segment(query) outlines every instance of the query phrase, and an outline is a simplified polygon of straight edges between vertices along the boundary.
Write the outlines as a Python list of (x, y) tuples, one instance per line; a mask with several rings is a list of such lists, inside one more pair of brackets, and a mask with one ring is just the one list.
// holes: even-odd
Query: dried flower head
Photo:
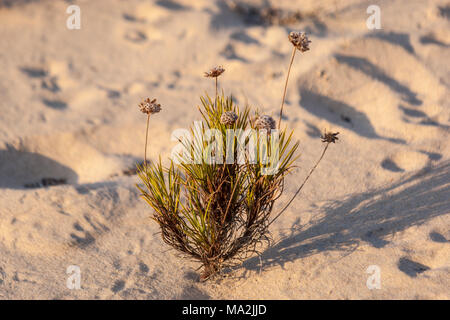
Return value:
[(211, 77), (216, 78), (222, 74), (225, 70), (222, 66), (218, 66), (213, 68), (209, 71), (204, 73), (204, 76), (207, 77)]
[(139, 104), (139, 108), (141, 112), (148, 114), (152, 114), (160, 112), (161, 108), (161, 105), (157, 103), (156, 104), (156, 99), (154, 99), (150, 100), (150, 98), (146, 98)]
[(267, 131), (269, 134), (272, 129), (275, 129), (276, 125), (276, 123), (274, 119), (270, 116), (266, 115), (261, 115), (263, 116), (258, 117), (255, 122), (255, 126), (260, 130), (267, 130)]
[(311, 43), (311, 42), (306, 35), (306, 33), (298, 32), (291, 32), (288, 37), (290, 42), (301, 52), (304, 52), (309, 50), (309, 43)]
[(232, 125), (236, 122), (238, 118), (237, 114), (233, 111), (226, 111), (221, 115), (220, 122), (223, 124), (228, 125)]
[(333, 133), (324, 131), (326, 132), (321, 136), (322, 142), (331, 143), (335, 143), (335, 141), (339, 139), (337, 136), (339, 133), (340, 132)]

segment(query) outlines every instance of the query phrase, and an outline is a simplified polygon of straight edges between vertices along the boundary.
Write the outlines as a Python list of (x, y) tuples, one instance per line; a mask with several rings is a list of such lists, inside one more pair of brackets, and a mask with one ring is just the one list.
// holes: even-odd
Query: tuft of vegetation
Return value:
[(161, 105), (149, 97), (139, 104), (139, 108), (147, 117), (146, 139), (143, 164), (137, 166), (138, 175), (143, 184), (137, 186), (146, 202), (154, 209), (153, 220), (159, 225), (163, 241), (186, 256), (200, 262), (202, 269), (201, 280), (205, 280), (220, 273), (226, 267), (230, 267), (240, 263), (251, 255), (260, 253), (265, 244), (270, 244), (271, 238), (269, 227), (284, 211), (303, 187), (323, 157), (329, 145), (337, 140), (337, 133), (326, 133), (322, 138), (326, 145), (319, 160), (311, 170), (297, 191), (284, 208), (274, 215), (273, 211), (275, 202), (283, 193), (286, 177), (291, 172), (298, 157), (299, 142), (293, 140), (293, 131), (280, 128), (284, 103), (290, 70), (297, 50), (303, 53), (309, 50), (309, 40), (304, 33), (291, 33), (288, 40), (294, 45), (286, 80), (280, 110), (278, 128), (275, 121), (270, 115), (261, 115), (249, 107), (239, 108), (230, 97), (218, 94), (218, 78), (226, 70), (222, 67), (216, 67), (205, 73), (205, 77), (213, 78), (215, 82), (215, 95), (213, 99), (208, 96), (201, 98), (202, 105), (198, 108), (203, 119), (190, 127), (188, 138), (180, 138), (181, 151), (169, 161), (167, 166), (163, 165), (161, 160), (147, 163), (146, 155), (149, 123), (150, 116), (161, 111)]
[[(148, 166), (139, 166), (139, 176), (146, 188), (139, 188), (144, 198), (155, 211), (153, 218), (160, 226), (163, 240), (174, 248), (201, 262), (204, 269), (201, 278), (205, 279), (221, 270), (225, 266), (229, 266), (246, 258), (249, 254), (257, 252), (258, 244), (270, 240), (268, 229), (271, 214), (275, 200), (282, 194), (285, 177), (292, 169), (299, 143), (292, 140), (292, 132), (288, 133), (284, 130), (279, 133), (279, 145), (270, 142), (274, 135), (268, 135), (266, 131), (258, 131), (255, 138), (257, 151), (267, 146), (267, 164), (264, 164), (263, 152), (256, 153), (256, 159), (251, 159), (251, 138), (235, 135), (227, 140), (227, 129), (244, 132), (253, 127), (248, 106), (241, 110), (228, 98), (222, 96), (213, 101), (207, 97), (202, 99), (201, 113), (203, 117), (200, 137), (187, 142), (183, 142), (185, 151), (189, 153), (192, 159), (209, 151), (213, 154), (218, 153), (225, 155), (229, 150), (233, 150), (234, 160), (239, 157), (239, 142), (244, 150), (243, 159), (229, 163), (218, 163), (203, 156), (199, 162), (189, 161), (176, 164), (172, 158), (168, 167), (163, 167), (161, 160)], [(208, 129), (218, 129), (220, 141), (215, 141), (215, 145), (223, 150), (211, 150), (211, 143), (204, 138)], [(221, 115), (231, 111), (237, 115), (237, 119), (233, 125), (221, 123)], [(272, 174), (265, 174), (265, 169), (274, 165), (275, 153), (279, 153), (278, 169)], [(192, 136), (195, 128), (190, 128)], [(280, 150), (274, 150), (273, 145)]]

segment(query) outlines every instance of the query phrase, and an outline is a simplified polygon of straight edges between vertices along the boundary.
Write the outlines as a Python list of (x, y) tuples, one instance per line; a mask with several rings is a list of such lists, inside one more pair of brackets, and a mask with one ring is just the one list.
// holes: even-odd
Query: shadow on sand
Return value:
[(347, 65), (356, 70), (363, 72), (374, 80), (382, 82), (388, 86), (394, 91), (402, 96), (403, 100), (413, 105), (419, 106), (422, 105), (422, 101), (417, 98), (417, 94), (408, 87), (385, 73), (382, 69), (375, 65), (370, 62), (370, 61), (363, 57), (336, 54), (335, 56), (338, 62), (343, 63)]
[(335, 100), (324, 95), (300, 87), (300, 106), (307, 111), (320, 118), (323, 118), (330, 122), (346, 128), (353, 131), (359, 135), (372, 139), (381, 139), (400, 144), (404, 144), (405, 140), (380, 136), (376, 131), (370, 120), (365, 113), (359, 111), (355, 108), (341, 101)]
[[(3, 7), (9, 7), (26, 4), (34, 2), (38, 2), (40, 0), (0, 0), (0, 8)], [(68, 2), (67, 0), (65, 1)]]
[(36, 153), (16, 150), (13, 148), (9, 148), (5, 150), (0, 150), (0, 188), (11, 188), (15, 189), (19, 188), (23, 188), (27, 185), (39, 185), (46, 181), (54, 182), (63, 181), (69, 183), (76, 183), (78, 179), (78, 175), (70, 168), (62, 164), (43, 155)]
[(434, 167), (424, 169), (419, 172), (403, 178), (399, 181), (389, 186), (373, 191), (353, 195), (342, 201), (333, 201), (326, 207), (324, 216), (306, 228), (292, 227), (290, 235), (269, 248), (258, 257), (254, 257), (244, 262), (245, 270), (258, 270), (277, 265), (283, 266), (286, 262), (290, 262), (325, 251), (341, 251), (344, 255), (353, 251), (363, 242), (367, 243), (379, 249), (389, 243), (389, 236), (412, 226), (421, 224), (434, 217), (450, 213), (450, 162), (448, 161)]

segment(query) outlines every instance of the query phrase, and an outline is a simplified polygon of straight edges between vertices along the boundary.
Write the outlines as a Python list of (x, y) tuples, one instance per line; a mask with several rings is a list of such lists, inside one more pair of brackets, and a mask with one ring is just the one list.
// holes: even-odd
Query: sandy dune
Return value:
[[(450, 299), (450, 67), (450, 4), (446, 1), (380, 1), (382, 30), (369, 30), (366, 26), (368, 0), (273, 1), (287, 17), (299, 10), (303, 16), (287, 25), (278, 25), (260, 16), (233, 9), (223, 1), (195, 0), (146, 1), (142, 0), (50, 1), (0, 1), (0, 281), (0, 299), (264, 299)], [(151, 212), (135, 188), (138, 178), (125, 172), (143, 157), (145, 120), (136, 105), (144, 96), (157, 97), (164, 109), (151, 121), (149, 157), (167, 157), (176, 142), (171, 141), (171, 132), (200, 119), (197, 109), (200, 94), (213, 91), (213, 83), (202, 76), (204, 71), (221, 63), (226, 69), (219, 85), (241, 105), (247, 102), (268, 114), (277, 115), (291, 47), (286, 37), (290, 30), (306, 30), (312, 39), (311, 50), (297, 58), (292, 71), (285, 109), (285, 122), (302, 144), (298, 170), (288, 180), (287, 190), (277, 205), (281, 209), (321, 152), (320, 132), (325, 128), (340, 132), (339, 144), (332, 145), (320, 167), (286, 214), (272, 226), (276, 243), (259, 257), (251, 258), (224, 280), (199, 283), (195, 263), (179, 258), (163, 244), (156, 225), (149, 218)], [(81, 30), (66, 29), (67, 7), (70, 3), (81, 6)], [(81, 268), (81, 290), (67, 289), (67, 267), (73, 264)], [(382, 288), (369, 290), (367, 267), (379, 266)], [(58, 179), (67, 183), (51, 187)], [(264, 1), (247, 1), (261, 6)]]

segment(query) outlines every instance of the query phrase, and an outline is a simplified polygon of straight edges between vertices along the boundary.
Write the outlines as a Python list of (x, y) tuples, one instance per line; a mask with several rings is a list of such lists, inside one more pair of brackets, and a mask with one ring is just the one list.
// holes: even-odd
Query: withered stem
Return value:
[(149, 124), (150, 114), (148, 114), (146, 128), (146, 135), (145, 142), (144, 159), (144, 164), (145, 168), (147, 166), (147, 162), (146, 158), (147, 150), (148, 132)]
[(274, 222), (290, 205), (295, 198), (299, 193), (304, 186), (323, 158), (327, 150), (330, 143), (329, 141), (324, 148), (322, 153), (320, 157), (307, 176), (303, 182), (297, 190), (294, 195), (289, 201), (286, 205), (275, 217), (268, 225), (268, 226)]
[(215, 108), (217, 108), (217, 102), (218, 86), (218, 77), (215, 77)]
[(280, 115), (279, 119), (278, 128), (280, 128), (281, 124), (283, 110), (285, 99), (288, 83), (289, 78), (291, 69), (294, 59), (296, 51), (296, 47), (294, 45), (291, 58), (289, 66), (285, 84), (284, 89), (282, 101), (280, 111)]

